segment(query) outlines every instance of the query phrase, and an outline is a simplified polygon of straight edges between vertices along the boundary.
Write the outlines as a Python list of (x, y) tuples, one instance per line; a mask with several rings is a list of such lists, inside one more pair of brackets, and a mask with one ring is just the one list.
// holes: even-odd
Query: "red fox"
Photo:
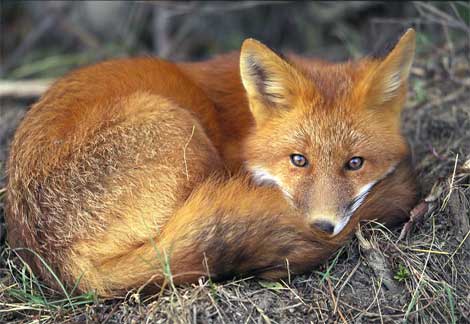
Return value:
[(359, 221), (373, 219), (389, 224), (405, 220), (416, 199), (415, 179), (411, 167), (408, 144), (400, 132), (400, 114), (406, 98), (407, 81), (415, 50), (415, 32), (409, 29), (385, 57), (367, 57), (356, 61), (333, 63), (291, 55), (284, 58), (254, 39), (245, 40), (240, 51), (197, 63), (175, 63), (155, 58), (117, 59), (79, 69), (58, 80), (29, 111), (17, 130), (12, 143), (7, 170), (6, 218), (9, 244), (51, 285), (57, 285), (57, 279), (67, 286), (83, 292), (92, 290), (103, 296), (112, 296), (136, 288), (156, 289), (170, 280), (175, 284), (194, 282), (203, 276), (219, 279), (250, 274), (273, 280), (290, 273), (303, 273), (327, 258), (350, 237)]

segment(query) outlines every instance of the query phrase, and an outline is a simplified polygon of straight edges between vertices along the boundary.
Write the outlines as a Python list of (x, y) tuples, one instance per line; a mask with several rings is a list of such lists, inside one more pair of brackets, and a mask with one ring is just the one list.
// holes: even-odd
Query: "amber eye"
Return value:
[(289, 156), (292, 164), (297, 167), (303, 167), (307, 166), (308, 162), (305, 156), (304, 156), (300, 154), (293, 154)]
[(362, 166), (364, 161), (362, 157), (353, 157), (347, 162), (346, 167), (347, 170), (354, 171), (359, 170)]

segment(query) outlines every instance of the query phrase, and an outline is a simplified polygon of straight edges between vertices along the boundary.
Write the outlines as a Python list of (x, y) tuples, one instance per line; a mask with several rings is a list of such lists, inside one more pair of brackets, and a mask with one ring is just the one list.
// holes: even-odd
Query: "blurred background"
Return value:
[(253, 37), (280, 51), (291, 51), (336, 60), (359, 57), (381, 46), (411, 25), (418, 30), (418, 55), (435, 52), (441, 49), (466, 51), (468, 58), (469, 48), (468, 44), (470, 7), (469, 2), (418, 2), (368, 1), (335, 2), (253, 1), (236, 2), (228, 1), (138, 1), (5, 1), (1, 0), (1, 32), (0, 79), (55, 78), (75, 67), (109, 58), (142, 55), (154, 55), (175, 60), (202, 60), (215, 54), (238, 49), (245, 38)]

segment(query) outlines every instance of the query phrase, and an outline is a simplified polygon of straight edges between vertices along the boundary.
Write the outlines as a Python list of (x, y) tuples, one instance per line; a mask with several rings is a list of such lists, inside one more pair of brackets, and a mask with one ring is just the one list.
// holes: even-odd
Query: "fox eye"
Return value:
[(297, 167), (303, 167), (307, 166), (308, 162), (306, 157), (300, 154), (293, 154), (289, 156), (292, 164)]
[(361, 167), (362, 169), (363, 161), (364, 161), (362, 157), (353, 157), (347, 162), (346, 167), (347, 170), (354, 171), (359, 170)]

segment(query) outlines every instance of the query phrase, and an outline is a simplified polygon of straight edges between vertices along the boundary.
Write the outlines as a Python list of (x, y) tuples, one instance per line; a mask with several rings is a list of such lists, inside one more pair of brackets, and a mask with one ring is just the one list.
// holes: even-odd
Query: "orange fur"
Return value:
[[(152, 58), (114, 60), (79, 69), (57, 81), (28, 113), (15, 134), (8, 163), (7, 212), (8, 240), (12, 247), (26, 247), (37, 252), (70, 288), (80, 278), (78, 291), (96, 290), (100, 295), (112, 295), (147, 284), (150, 288), (167, 280), (169, 265), (174, 283), (192, 282), (204, 274), (219, 279), (239, 274), (254, 274), (274, 280), (286, 274), (286, 259), (292, 272), (303, 272), (325, 259), (349, 237), (360, 220), (373, 219), (393, 223), (404, 219), (415, 200), (415, 185), (408, 157), (408, 147), (399, 130), (399, 116), (406, 97), (406, 82), (414, 50), (414, 31), (408, 31), (386, 58), (334, 64), (290, 55), (288, 62), (254, 40), (246, 40), (241, 51), (198, 63), (174, 63)], [(320, 219), (338, 225), (342, 220), (346, 226), (336, 235), (332, 236), (312, 226)], [(54, 284), (51, 276), (32, 253), (24, 252), (25, 257), (44, 279)], [(343, 164), (357, 154), (365, 157), (365, 165), (360, 171), (346, 172)], [(290, 163), (289, 155), (300, 152), (310, 160), (307, 168), (297, 168)], [(369, 189), (353, 211), (349, 223), (344, 215), (362, 188)]]

